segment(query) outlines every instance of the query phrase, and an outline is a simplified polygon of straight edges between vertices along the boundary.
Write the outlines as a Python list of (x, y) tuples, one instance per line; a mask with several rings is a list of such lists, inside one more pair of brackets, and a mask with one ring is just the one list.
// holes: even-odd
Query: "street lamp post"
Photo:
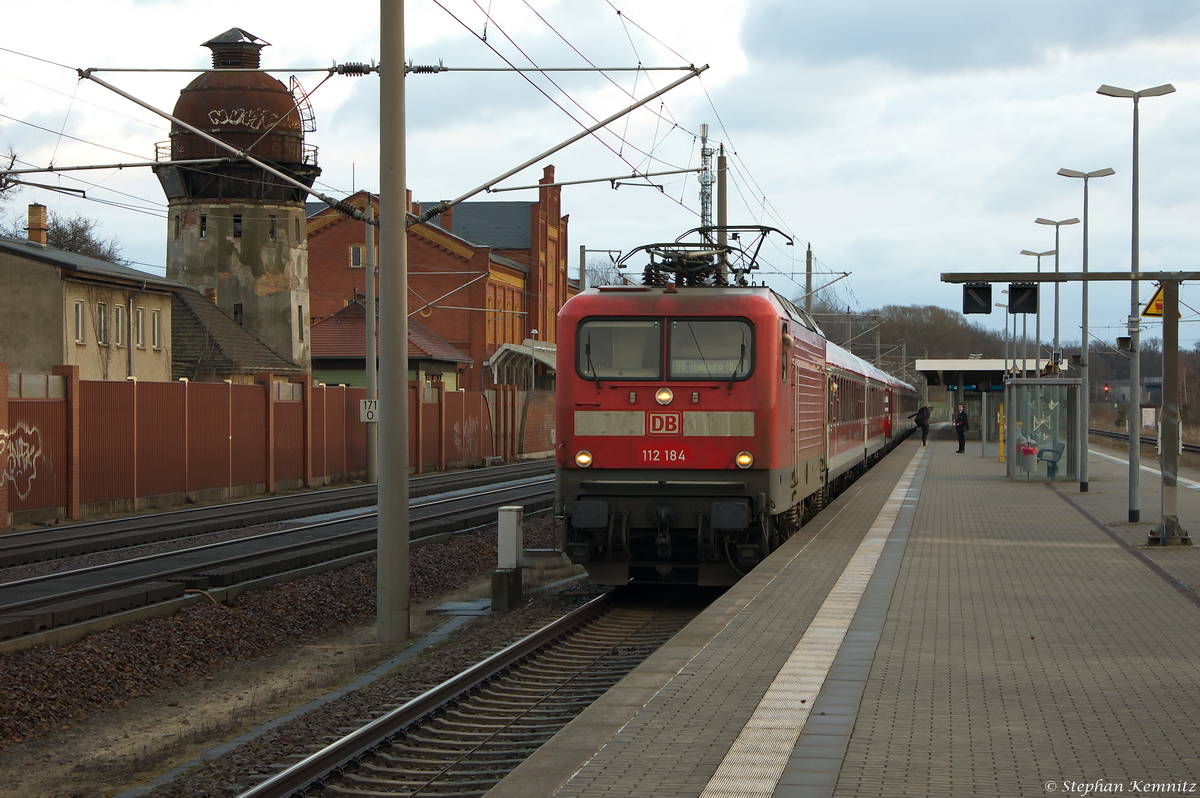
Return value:
[[(1009, 341), (1008, 335), (1009, 329), (1009, 321), (1008, 323), (1007, 312), (1005, 316), (1004, 351), (1004, 369), (1005, 375), (1004, 379), (1007, 380), (1008, 376)], [(1004, 303), (995, 303), (995, 307), (1007, 309), (1008, 305)]]
[[(1041, 371), (1040, 360), (1041, 332), (1040, 327), (1040, 291), (1039, 289), (1036, 311), (1036, 319), (1035, 336), (1036, 340), (1035, 355), (1035, 371), (1040, 375)], [(1035, 256), (1037, 259), (1037, 271), (1040, 275), (1040, 262), (1042, 257), (1053, 254), (1057, 256), (1057, 250), (1042, 252), (1035, 252), (1028, 250), (1022, 250), (1021, 254), (1029, 256)]]
[(1084, 179), (1082, 269), (1084, 276), (1082, 284), (1082, 328), (1080, 369), (1081, 373), (1083, 393), (1080, 404), (1080, 463), (1079, 467), (1080, 483), (1080, 492), (1088, 492), (1088, 428), (1090, 416), (1090, 389), (1088, 383), (1088, 361), (1089, 341), (1088, 318), (1088, 283), (1087, 279), (1088, 261), (1088, 209), (1088, 187), (1090, 178), (1108, 176), (1115, 174), (1115, 170), (1108, 168), (1085, 173), (1080, 171), (1063, 168), (1057, 172), (1062, 176)]
[[(1131, 386), (1129, 405), (1129, 499), (1128, 518), (1130, 523), (1138, 523), (1140, 519), (1140, 407), (1141, 389), (1140, 358), (1140, 307), (1139, 282), (1134, 279), (1131, 283), (1131, 309), (1128, 321), (1131, 344), (1130, 370)], [(1138, 91), (1104, 85), (1097, 90), (1098, 94), (1113, 97), (1133, 99), (1132, 181), (1131, 272), (1135, 274), (1140, 270), (1139, 257), (1139, 101), (1141, 97), (1160, 96), (1175, 92), (1175, 88), (1170, 83)]]
[(536, 337), (539, 332), (536, 328), (530, 331), (531, 355), (531, 366), (530, 389), (530, 399), (532, 402), (532, 397), (535, 387), (536, 350)]
[[(1060, 245), (1059, 240), (1060, 226), (1065, 225), (1079, 224), (1079, 218), (1073, 218), (1056, 222), (1039, 216), (1034, 222), (1043, 225), (1051, 225), (1055, 227), (1055, 273), (1059, 274), (1059, 255)], [(1054, 351), (1061, 352), (1059, 336), (1059, 329), (1060, 285), (1056, 282), (1054, 286), (1054, 346)]]

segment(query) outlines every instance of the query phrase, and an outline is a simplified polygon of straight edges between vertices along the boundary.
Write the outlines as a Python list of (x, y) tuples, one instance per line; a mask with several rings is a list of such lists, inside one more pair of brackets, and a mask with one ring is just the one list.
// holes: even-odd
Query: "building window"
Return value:
[(98, 303), (96, 313), (97, 335), (97, 343), (102, 346), (107, 346), (109, 342), (108, 329), (108, 307), (106, 303)]
[(296, 216), (294, 220), (295, 232), (295, 239), (297, 244), (299, 244), (301, 240), (301, 235), (300, 218)]
[(154, 309), (151, 313), (151, 337), (153, 349), (161, 349), (161, 340), (160, 335), (161, 331), (160, 322), (160, 310)]
[(235, 303), (233, 307), (233, 317), (235, 322), (241, 327), (244, 323), (244, 318), (243, 303)]
[(243, 227), (242, 222), (242, 214), (233, 214), (233, 237), (242, 237), (242, 231)]
[(134, 331), (133, 338), (135, 345), (139, 348), (144, 348), (145, 344), (144, 339), (144, 319), (145, 311), (144, 307), (139, 307), (135, 309), (134, 320)]
[(79, 344), (86, 344), (85, 327), (86, 315), (85, 304), (83, 301), (75, 301), (75, 342)]
[(125, 345), (125, 337), (124, 333), (125, 323), (125, 307), (119, 303), (113, 306), (113, 313), (114, 333), (113, 338), (116, 346), (121, 347)]
[(205, 214), (201, 214), (199, 218), (199, 238), (205, 239), (207, 230), (207, 217)]
[(174, 240), (179, 240), (181, 233), (181, 219), (180, 214), (175, 214), (173, 218), (173, 228)]
[(305, 336), (304, 337), (305, 320), (304, 313), (302, 304), (297, 306), (298, 316), (298, 328), (299, 340), (303, 343)]
[(352, 245), (350, 248), (350, 268), (359, 268), (363, 267), (363, 247), (360, 245)]
[(277, 238), (277, 219), (276, 215), (269, 215), (269, 236), (270, 240), (275, 241)]

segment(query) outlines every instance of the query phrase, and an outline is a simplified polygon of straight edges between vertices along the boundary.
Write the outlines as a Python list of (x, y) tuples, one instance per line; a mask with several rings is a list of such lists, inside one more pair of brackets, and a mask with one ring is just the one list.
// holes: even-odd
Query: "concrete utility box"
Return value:
[(492, 573), (492, 611), (507, 612), (520, 606), (523, 601), (522, 581), (523, 577), (522, 561), (523, 549), (523, 508), (519, 506), (508, 506), (499, 508), (498, 529), (498, 569)]

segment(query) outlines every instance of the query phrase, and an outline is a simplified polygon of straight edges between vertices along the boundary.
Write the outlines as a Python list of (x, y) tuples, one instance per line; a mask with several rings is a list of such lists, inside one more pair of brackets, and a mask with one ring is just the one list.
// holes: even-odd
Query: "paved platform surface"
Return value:
[[(1141, 525), (1127, 524), (1127, 468), (1120, 452), (1095, 448), (1089, 461), (1089, 493), (1080, 494), (1076, 483), (1018, 483), (1005, 478), (1003, 465), (974, 453), (956, 454), (952, 434), (944, 427), (925, 446), (910, 438), (675, 638), (488, 794), (494, 798), (548, 796), (1015, 796), (1200, 793), (1200, 560), (1198, 547), (1142, 547), (1159, 517), (1158, 477), (1142, 474)], [(1200, 539), (1200, 475), (1182, 473), (1179, 520)]]

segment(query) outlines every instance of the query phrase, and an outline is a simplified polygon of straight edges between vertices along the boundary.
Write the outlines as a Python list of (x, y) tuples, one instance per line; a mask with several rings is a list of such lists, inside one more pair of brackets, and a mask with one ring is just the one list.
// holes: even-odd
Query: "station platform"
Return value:
[[(1089, 493), (1079, 494), (1077, 483), (1014, 482), (994, 457), (981, 457), (979, 441), (959, 455), (949, 426), (941, 427), (924, 447), (912, 436), (674, 638), (487, 794), (492, 798), (554, 796), (785, 796), (789, 798), (840, 796), (1030, 796), (1132, 793), (1200, 794), (1200, 554), (1195, 546), (1142, 547), (1159, 514), (1158, 479), (1143, 473), (1141, 524), (1127, 525), (1127, 470), (1118, 453), (1094, 449), (1089, 461)], [(1180, 479), (1179, 516), (1182, 525), (1200, 537), (1200, 482)]]

